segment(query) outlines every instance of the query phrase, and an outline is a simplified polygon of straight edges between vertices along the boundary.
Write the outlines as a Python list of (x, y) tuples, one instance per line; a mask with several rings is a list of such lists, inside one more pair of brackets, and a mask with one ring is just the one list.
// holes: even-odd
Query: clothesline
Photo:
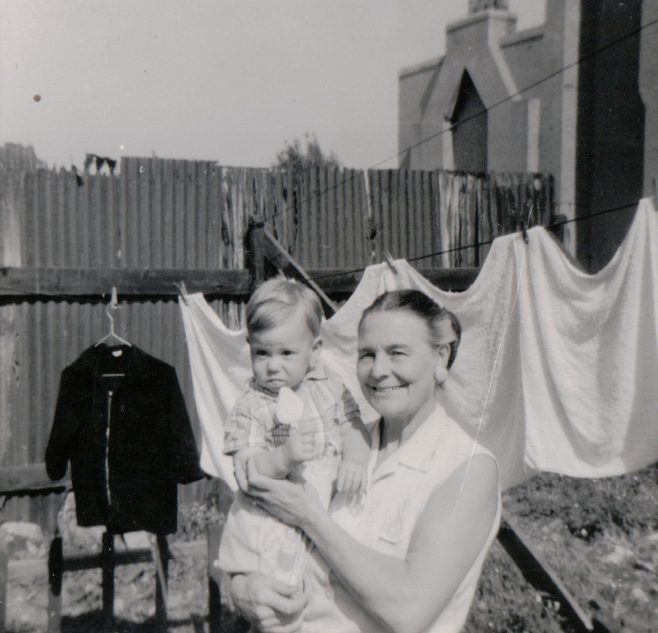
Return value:
[[(542, 226), (528, 230), (528, 246), (517, 233), (496, 239), (475, 283), (464, 292), (452, 293), (435, 287), (404, 260), (395, 260), (396, 274), (385, 263), (367, 267), (357, 289), (337, 313), (323, 324), (324, 362), (341, 375), (368, 417), (371, 413), (360, 392), (355, 373), (356, 327), (363, 309), (381, 292), (398, 288), (418, 288), (457, 314), (464, 328), (464, 338), (443, 395), (450, 414), (473, 432), (481, 425), (480, 440), (499, 458), (504, 486), (509, 487), (542, 470), (589, 478), (617, 475), (641, 468), (658, 460), (658, 427), (655, 423), (658, 399), (655, 381), (658, 374), (658, 269), (658, 215), (650, 199), (643, 199), (627, 235), (610, 263), (593, 276), (580, 270)], [(232, 481), (232, 464), (223, 455), (223, 420), (251, 376), (245, 332), (227, 329), (200, 293), (189, 295), (187, 305), (180, 301), (190, 358), (195, 398), (201, 426), (201, 465), (207, 473)]]

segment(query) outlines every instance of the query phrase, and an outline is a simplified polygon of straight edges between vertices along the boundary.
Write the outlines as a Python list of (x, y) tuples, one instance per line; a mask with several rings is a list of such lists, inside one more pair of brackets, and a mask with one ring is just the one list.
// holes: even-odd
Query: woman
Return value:
[(230, 587), (236, 607), (262, 631), (269, 633), (402, 632), (457, 633), (466, 619), (486, 552), (497, 531), (500, 515), (500, 496), (497, 465), (492, 455), (448, 417), (440, 404), (440, 386), (454, 360), (460, 338), (460, 327), (456, 318), (421, 292), (409, 290), (384, 293), (365, 310), (358, 328), (358, 378), (366, 399), (382, 417), (371, 431), (371, 454), (368, 492), (360, 504), (348, 505), (344, 497), (337, 493), (327, 514), (311, 486), (264, 478), (250, 465), (238, 478), (257, 503), (282, 520), (303, 529), (315, 547), (307, 569), (303, 597), (263, 575), (235, 576)]

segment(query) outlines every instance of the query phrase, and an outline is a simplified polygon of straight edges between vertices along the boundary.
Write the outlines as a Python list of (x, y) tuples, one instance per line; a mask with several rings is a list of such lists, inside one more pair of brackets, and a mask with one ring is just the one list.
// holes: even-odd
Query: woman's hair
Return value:
[(456, 315), (442, 307), (421, 291), (415, 290), (397, 290), (383, 293), (377, 297), (369, 307), (365, 309), (359, 323), (359, 329), (367, 315), (376, 312), (385, 312), (399, 310), (405, 310), (419, 317), (426, 323), (430, 338), (430, 344), (436, 347), (445, 344), (449, 344), (450, 352), (447, 367), (451, 367), (456, 357), (457, 351), (461, 338), (461, 325)]
[(323, 312), (319, 298), (313, 290), (292, 279), (288, 279), (282, 276), (278, 276), (264, 282), (257, 287), (247, 304), (247, 328), (249, 336), (264, 331), (282, 324), (295, 310), (302, 309), (306, 320), (307, 327), (314, 337), (319, 336)]

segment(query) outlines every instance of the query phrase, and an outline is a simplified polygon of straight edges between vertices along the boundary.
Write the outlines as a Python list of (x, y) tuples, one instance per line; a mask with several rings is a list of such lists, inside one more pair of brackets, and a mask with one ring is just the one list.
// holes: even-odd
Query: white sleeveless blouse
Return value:
[[(472, 439), (455, 421), (448, 417), (441, 406), (437, 405), (433, 413), (400, 448), (375, 469), (375, 465), (379, 446), (379, 423), (373, 428), (368, 493), (358, 508), (344, 504), (340, 494), (336, 495), (331, 506), (332, 518), (359, 542), (379, 552), (401, 559), (405, 558), (413, 530), (432, 492), (450, 477), (452, 473), (475, 454), (492, 454)], [(304, 583), (310, 601), (304, 620), (303, 633), (379, 633), (380, 627), (353, 599), (330, 571), (318, 552), (314, 551), (308, 562)], [(498, 529), (501, 511), (499, 492), (496, 518), (481, 550), (450, 600), (426, 633), (457, 633), (462, 627), (467, 617), (485, 557)]]

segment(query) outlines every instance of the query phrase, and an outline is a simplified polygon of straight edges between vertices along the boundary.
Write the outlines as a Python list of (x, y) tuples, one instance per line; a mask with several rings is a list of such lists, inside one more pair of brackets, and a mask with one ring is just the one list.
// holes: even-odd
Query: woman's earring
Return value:
[(448, 374), (448, 369), (444, 366), (438, 364), (435, 368), (434, 374), (435, 382), (440, 385), (447, 380)]

